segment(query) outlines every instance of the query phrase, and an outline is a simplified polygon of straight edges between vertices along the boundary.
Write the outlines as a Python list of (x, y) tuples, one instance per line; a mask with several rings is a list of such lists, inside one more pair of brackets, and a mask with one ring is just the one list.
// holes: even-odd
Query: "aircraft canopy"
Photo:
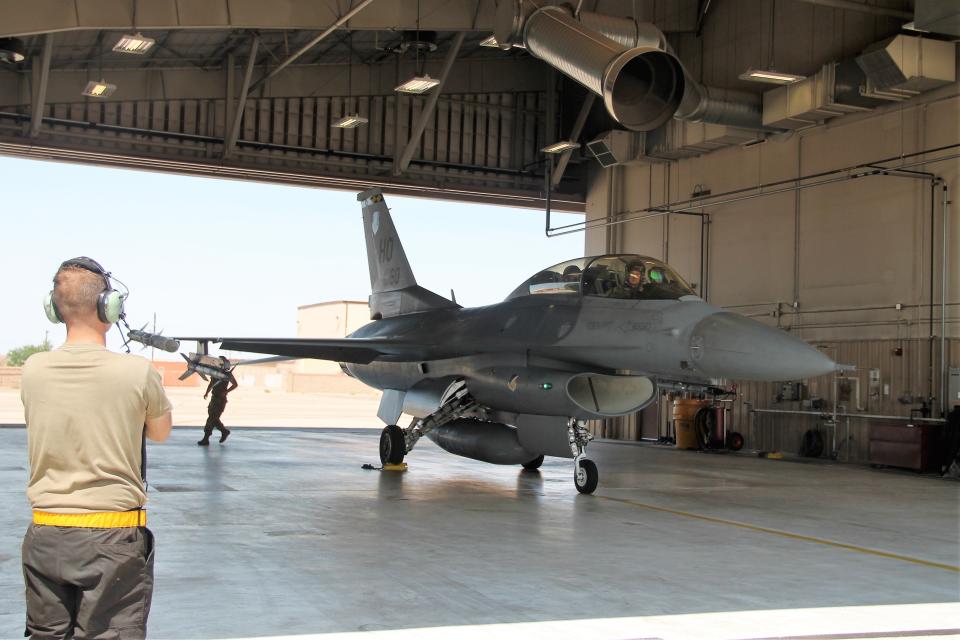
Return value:
[(641, 300), (677, 300), (683, 297), (696, 295), (691, 288), (676, 272), (663, 262), (649, 257), (632, 254), (621, 254), (579, 258), (563, 262), (538, 272), (514, 290), (507, 299), (531, 295), (553, 294)]

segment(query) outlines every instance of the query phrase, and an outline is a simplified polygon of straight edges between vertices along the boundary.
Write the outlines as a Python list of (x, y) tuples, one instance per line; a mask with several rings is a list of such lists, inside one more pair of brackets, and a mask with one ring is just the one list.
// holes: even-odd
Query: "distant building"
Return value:
[[(367, 302), (355, 301), (330, 301), (301, 306), (297, 309), (297, 338), (343, 338), (370, 321), (370, 314)], [(298, 360), (295, 370), (297, 374), (317, 374), (328, 375), (341, 372), (336, 362), (308, 359)]]

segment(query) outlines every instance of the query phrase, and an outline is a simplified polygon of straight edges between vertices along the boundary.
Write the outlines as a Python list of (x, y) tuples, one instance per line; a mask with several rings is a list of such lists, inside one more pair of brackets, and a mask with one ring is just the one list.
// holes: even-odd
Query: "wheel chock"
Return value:
[(408, 468), (407, 462), (402, 462), (397, 464), (385, 464), (381, 467), (383, 471), (399, 472), (405, 472)]

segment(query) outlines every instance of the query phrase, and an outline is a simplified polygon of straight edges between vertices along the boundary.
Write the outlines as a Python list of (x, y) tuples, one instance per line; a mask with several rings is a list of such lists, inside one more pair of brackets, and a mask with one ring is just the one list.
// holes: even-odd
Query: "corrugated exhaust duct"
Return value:
[(657, 128), (671, 118), (680, 104), (684, 91), (684, 74), (679, 60), (672, 54), (657, 47), (639, 46), (630, 47), (610, 39), (578, 22), (573, 16), (573, 9), (566, 5), (543, 7), (530, 12), (522, 1), (501, 0), (498, 9), (496, 39), (504, 47), (523, 45), (529, 53), (541, 59), (603, 98), (607, 111), (617, 122), (634, 131), (648, 131)]
[[(761, 101), (759, 97), (752, 94), (708, 87), (698, 83), (681, 64), (681, 68), (684, 75), (684, 93), (680, 104), (673, 116), (677, 119), (717, 124), (750, 129), (763, 129)], [(625, 46), (656, 48), (673, 55), (665, 36), (654, 24), (640, 23), (630, 18), (621, 18), (590, 12), (580, 12), (579, 19), (583, 25)]]

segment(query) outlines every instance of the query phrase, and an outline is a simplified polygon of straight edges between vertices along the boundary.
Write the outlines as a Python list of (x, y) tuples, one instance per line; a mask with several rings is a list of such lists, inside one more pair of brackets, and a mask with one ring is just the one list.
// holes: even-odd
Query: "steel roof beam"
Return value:
[[(338, 3), (313, 0), (273, 0), (266, 2), (227, 0), (136, 0), (136, 28), (143, 31), (174, 29), (261, 29), (265, 30), (288, 29), (322, 30), (338, 19)], [(26, 3), (21, 0), (0, 0), (0, 36), (27, 36), (51, 32), (85, 30), (130, 30), (133, 23), (133, 5), (130, 1), (106, 0), (48, 0)], [(421, 16), (419, 29), (435, 31), (492, 31), (495, 6), (493, 2), (484, 2), (478, 10), (477, 0), (436, 0), (428, 3)], [(413, 0), (391, 0), (379, 4), (377, 11), (363, 13), (349, 26), (353, 30), (412, 30), (417, 28), (417, 3)]]
[(904, 20), (913, 20), (913, 13), (911, 12), (868, 4), (864, 4), (850, 0), (798, 0), (810, 4), (880, 16), (886, 16)]
[[(44, 41), (41, 61), (38, 74), (34, 74), (36, 84), (34, 88), (30, 130), (29, 133), (30, 137), (37, 137), (42, 123), (43, 112), (45, 107), (47, 90), (49, 79), (53, 45), (53, 34), (46, 34)], [(39, 78), (35, 77), (39, 74)]]
[[(569, 139), (570, 141), (575, 142), (579, 139), (587, 118), (597, 96), (593, 93), (589, 93), (583, 103), (572, 128)], [(568, 149), (562, 153), (556, 166), (552, 172), (551, 181), (551, 186), (555, 189), (559, 186), (574, 149)]]
[(375, 0), (361, 0), (360, 3), (351, 9), (326, 29), (264, 76), (257, 81), (250, 89), (254, 90), (264, 82), (270, 79), (319, 43), (332, 33), (337, 29), (344, 25), (357, 14)]
[(409, 165), (413, 155), (419, 146), (426, 126), (429, 120), (433, 115), (439, 96), (445, 85), (454, 61), (459, 53), (464, 37), (464, 32), (458, 32), (455, 37), (444, 61), (438, 85), (429, 95), (427, 102), (415, 123), (408, 142), (394, 168), (394, 174), (399, 175), (405, 171)]
[(253, 34), (251, 42), (251, 47), (247, 62), (239, 99), (234, 118), (228, 137), (225, 141), (223, 154), (224, 158), (229, 157), (233, 150), (237, 141), (250, 87), (254, 65), (257, 56), (259, 44), (259, 36)]

